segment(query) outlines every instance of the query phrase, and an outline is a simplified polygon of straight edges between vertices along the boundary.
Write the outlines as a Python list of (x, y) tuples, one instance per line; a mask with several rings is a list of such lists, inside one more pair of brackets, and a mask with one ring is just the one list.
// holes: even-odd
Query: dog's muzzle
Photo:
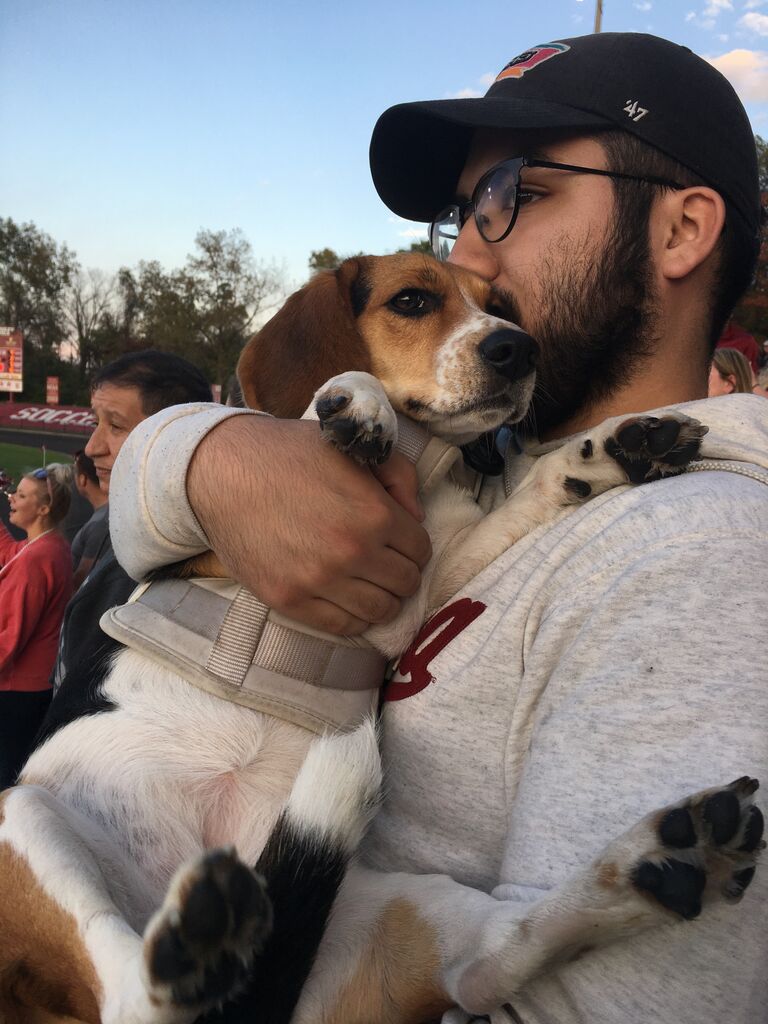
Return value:
[(520, 329), (500, 329), (493, 332), (479, 344), (478, 349), (481, 358), (499, 374), (511, 383), (521, 380), (531, 374), (535, 369), (539, 351), (536, 341)]

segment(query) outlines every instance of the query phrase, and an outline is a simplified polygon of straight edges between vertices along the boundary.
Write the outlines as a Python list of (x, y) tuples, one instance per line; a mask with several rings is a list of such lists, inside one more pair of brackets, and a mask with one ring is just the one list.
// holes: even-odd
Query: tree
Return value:
[(761, 192), (768, 192), (768, 142), (758, 135), (755, 135), (755, 142), (757, 151), (758, 161), (759, 185)]
[(65, 317), (68, 328), (68, 343), (70, 360), (77, 365), (77, 375), (78, 401), (82, 401), (88, 392), (88, 382), (95, 368), (105, 362), (102, 351), (105, 327), (110, 321), (117, 295), (116, 280), (99, 270), (89, 270), (85, 272), (78, 268), (71, 277), (65, 296)]
[(421, 240), (412, 242), (407, 249), (400, 249), (396, 252), (409, 252), (422, 253), (426, 255), (433, 255), (432, 251), (432, 247), (428, 239)]
[(33, 223), (17, 224), (10, 218), (0, 219), (0, 322), (20, 330), (24, 339), (24, 396), (30, 399), (42, 398), (44, 391), (44, 376), (58, 372), (61, 365), (57, 346), (67, 338), (68, 328), (65, 307), (67, 288), (78, 267), (74, 253), (37, 228)]
[(321, 270), (336, 270), (343, 261), (343, 257), (339, 257), (335, 251), (329, 248), (324, 249), (311, 252), (308, 263), (311, 272), (314, 274)]

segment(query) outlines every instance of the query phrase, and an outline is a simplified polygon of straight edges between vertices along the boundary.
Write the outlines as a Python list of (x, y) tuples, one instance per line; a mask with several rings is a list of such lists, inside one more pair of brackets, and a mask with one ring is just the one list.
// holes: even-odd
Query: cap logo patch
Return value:
[(553, 57), (570, 50), (569, 45), (558, 43), (551, 43), (534, 47), (513, 58), (502, 70), (496, 78), (495, 83), (510, 78), (520, 78), (527, 72)]

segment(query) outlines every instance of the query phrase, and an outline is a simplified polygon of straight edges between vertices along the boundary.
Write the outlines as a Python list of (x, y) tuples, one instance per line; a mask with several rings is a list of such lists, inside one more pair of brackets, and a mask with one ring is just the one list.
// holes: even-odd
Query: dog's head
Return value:
[(424, 423), (433, 433), (460, 443), (507, 422), (517, 422), (527, 411), (535, 381), (536, 343), (511, 322), (511, 312), (501, 297), (488, 283), (468, 271), (411, 253), (380, 257), (362, 256), (346, 260), (337, 271), (320, 273), (292, 297), (246, 346), (237, 370), (246, 404), (281, 417), (300, 417), (320, 385), (337, 374), (355, 369), (370, 372), (380, 380), (395, 410)]

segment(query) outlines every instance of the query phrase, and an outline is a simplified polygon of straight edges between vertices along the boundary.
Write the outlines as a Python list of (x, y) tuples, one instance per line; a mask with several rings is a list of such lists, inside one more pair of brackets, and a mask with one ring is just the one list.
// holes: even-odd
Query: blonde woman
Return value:
[(708, 396), (713, 397), (733, 393), (752, 393), (754, 384), (752, 370), (750, 364), (746, 358), (740, 351), (725, 347), (715, 350), (710, 372)]
[(50, 677), (56, 655), (60, 627), (66, 605), (72, 593), (72, 569), (69, 545), (58, 529), (70, 507), (69, 467), (53, 464), (23, 476), (15, 493), (10, 496), (10, 523), (27, 533), (27, 540), (15, 541), (4, 527), (0, 528), (0, 789), (12, 784), (25, 758), (51, 697)]

